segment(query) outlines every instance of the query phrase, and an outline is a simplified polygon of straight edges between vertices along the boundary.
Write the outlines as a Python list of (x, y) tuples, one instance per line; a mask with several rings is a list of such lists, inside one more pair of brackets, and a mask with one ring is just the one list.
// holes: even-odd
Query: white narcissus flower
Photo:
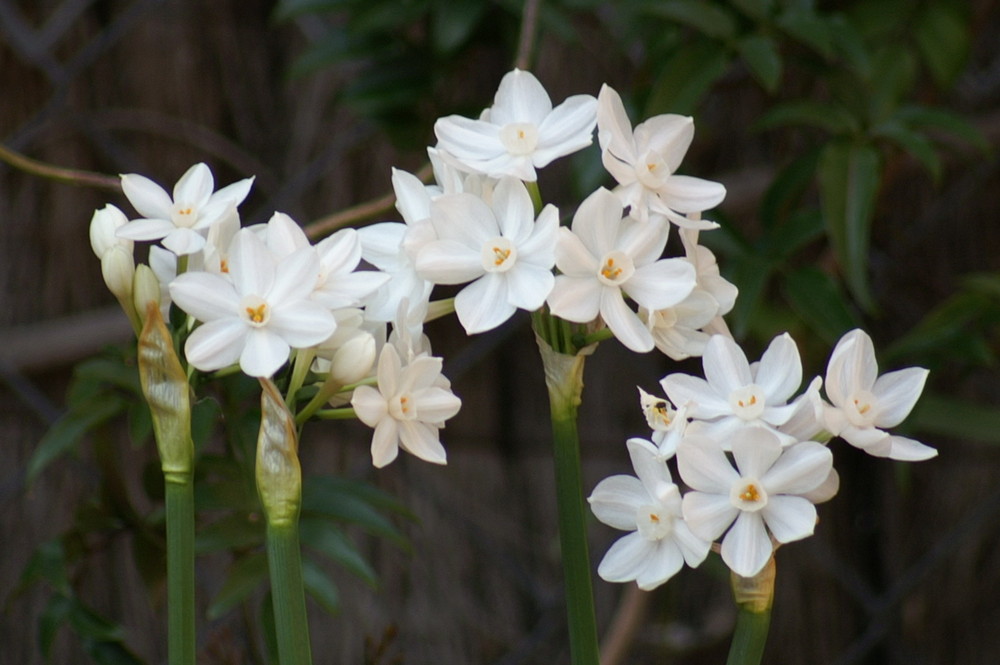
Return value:
[(426, 243), (436, 239), (434, 229), (429, 220), (430, 214), (431, 193), (416, 176), (398, 169), (392, 169), (392, 183), (397, 200), (396, 207), (405, 222), (381, 222), (364, 227), (358, 231), (363, 259), (390, 276), (388, 281), (366, 300), (365, 306), (366, 316), (371, 320), (385, 322), (395, 320), (401, 302), (407, 302), (412, 310), (425, 309), (434, 285), (417, 274), (415, 264), (417, 254)]
[(89, 235), (91, 246), (97, 258), (101, 259), (107, 251), (115, 247), (121, 247), (131, 255), (134, 250), (134, 244), (132, 240), (121, 238), (116, 235), (119, 228), (127, 224), (128, 220), (124, 213), (114, 205), (108, 204), (103, 208), (95, 211), (92, 217), (89, 228)]
[(711, 335), (700, 330), (715, 319), (718, 308), (716, 301), (704, 290), (696, 287), (689, 296), (673, 307), (652, 311), (640, 307), (639, 315), (649, 329), (657, 349), (669, 357), (678, 361), (694, 356), (701, 356)]
[(204, 371), (218, 370), (238, 362), (245, 373), (255, 377), (269, 377), (287, 361), (291, 348), (308, 348), (323, 342), (335, 331), (336, 321), (329, 309), (309, 299), (319, 270), (318, 259), (312, 247), (302, 248), (278, 262), (252, 230), (242, 229), (233, 239), (230, 250), (228, 279), (216, 273), (188, 272), (177, 277), (170, 285), (170, 292), (174, 302), (183, 310), (203, 323), (192, 332), (185, 345), (185, 355), (192, 366)]
[(461, 405), (460, 398), (440, 386), (442, 362), (440, 358), (421, 355), (404, 366), (394, 346), (386, 344), (380, 353), (377, 371), (377, 388), (361, 385), (355, 390), (351, 403), (359, 419), (374, 430), (371, 450), (374, 467), (382, 468), (397, 457), (399, 447), (426, 461), (439, 464), (446, 464), (446, 453), (439, 439), (439, 431), (447, 420), (457, 414)]
[(702, 436), (688, 436), (678, 447), (677, 456), (680, 475), (691, 490), (682, 499), (683, 516), (693, 533), (708, 540), (715, 540), (724, 534), (721, 549), (722, 558), (732, 571), (743, 577), (752, 577), (764, 567), (773, 551), (772, 539), (781, 544), (805, 538), (813, 533), (817, 516), (815, 506), (805, 495), (817, 489), (831, 477), (832, 455), (824, 445), (809, 441), (783, 448), (777, 436), (761, 427), (746, 427), (733, 434), (732, 446), (735, 468), (717, 441)]
[(554, 283), (555, 241), (559, 222), (557, 209), (551, 205), (544, 207), (536, 221), (531, 199), (523, 183), (513, 178), (502, 178), (494, 189), (491, 206), (472, 194), (462, 193), (441, 196), (431, 203), (431, 219), (438, 239), (423, 246), (417, 258), (416, 269), (420, 276), (438, 284), (459, 284), (470, 282), (455, 298), (455, 312), (469, 335), (496, 328), (511, 317), (518, 308), (533, 312), (542, 306)]
[(609, 477), (598, 484), (588, 499), (594, 515), (602, 522), (615, 528), (633, 532), (616, 541), (607, 552), (599, 565), (598, 572), (602, 579), (611, 582), (626, 582), (635, 580), (641, 589), (650, 590), (662, 584), (679, 571), (685, 561), (691, 567), (697, 566), (706, 558), (711, 542), (695, 535), (683, 520), (681, 497), (677, 486), (673, 482), (667, 466), (651, 442), (635, 438), (626, 442), (637, 477), (622, 475)]
[(685, 214), (698, 213), (714, 207), (724, 199), (726, 191), (721, 184), (697, 178), (675, 174), (693, 138), (694, 130), (693, 120), (689, 117), (671, 114), (655, 116), (636, 126), (634, 132), (619, 94), (605, 84), (599, 93), (597, 107), (598, 138), (602, 151), (602, 160), (606, 168), (619, 184), (615, 191), (630, 208), (630, 214), (644, 221), (653, 216), (662, 215), (681, 227), (704, 229), (717, 228), (717, 223), (688, 218)]
[(675, 410), (667, 400), (650, 394), (639, 387), (640, 405), (648, 425), (652, 431), (652, 442), (657, 445), (658, 455), (665, 460), (674, 456), (678, 444), (683, 437), (687, 426), (686, 405)]
[(890, 372), (878, 377), (878, 367), (871, 338), (862, 330), (856, 329), (844, 335), (835, 347), (828, 364), (825, 383), (826, 393), (835, 408), (828, 408), (825, 415), (826, 427), (830, 432), (872, 455), (904, 461), (921, 461), (937, 456), (937, 450), (909, 438), (890, 434), (883, 429), (896, 426), (906, 418), (920, 396), (929, 371), (922, 368), (909, 368)]
[[(747, 425), (759, 425), (772, 429), (785, 424), (797, 407), (786, 403), (802, 382), (802, 368), (797, 346), (786, 332), (773, 339), (759, 362), (752, 367), (741, 349), (732, 339), (722, 335), (713, 335), (707, 344), (702, 357), (705, 379), (681, 373), (670, 374), (660, 381), (666, 394), (675, 405), (689, 405), (688, 416), (705, 422), (700, 424), (706, 434), (725, 442), (733, 432)], [(792, 437), (783, 435), (786, 443), (795, 442)]]
[(644, 223), (632, 218), (622, 219), (622, 203), (613, 193), (601, 187), (582, 202), (573, 218), (571, 229), (560, 228), (556, 249), (556, 266), (562, 274), (558, 275), (548, 301), (552, 314), (572, 322), (587, 323), (600, 316), (615, 336), (628, 348), (637, 352), (648, 352), (654, 347), (654, 339), (648, 328), (625, 302), (625, 294), (640, 306), (654, 311), (675, 306), (690, 294), (695, 285), (695, 271), (690, 263), (682, 259), (661, 259), (669, 228), (665, 222), (653, 220)]
[(244, 179), (214, 192), (214, 179), (207, 165), (200, 163), (191, 167), (175, 184), (172, 196), (150, 179), (138, 174), (126, 174), (121, 176), (122, 191), (142, 217), (128, 223), (117, 232), (119, 237), (142, 241), (161, 240), (164, 247), (178, 255), (199, 253), (205, 245), (205, 238), (201, 232), (221, 220), (230, 206), (237, 206), (247, 197), (254, 178)]
[(539, 81), (529, 72), (516, 69), (503, 76), (491, 108), (484, 111), (480, 119), (470, 119), (455, 115), (439, 119), (434, 127), (442, 157), (454, 159), (461, 168), (491, 177), (513, 176), (524, 181), (537, 180), (536, 168), (543, 168), (553, 160), (591, 145), (595, 118), (596, 99), (589, 95), (574, 95), (554, 109), (549, 96)]

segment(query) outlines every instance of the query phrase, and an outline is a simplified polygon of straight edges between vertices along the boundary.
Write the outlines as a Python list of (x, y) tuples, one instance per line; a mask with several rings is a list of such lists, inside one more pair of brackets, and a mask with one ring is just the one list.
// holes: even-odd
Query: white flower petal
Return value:
[(464, 288), (455, 296), (455, 310), (460, 322), (468, 334), (480, 333), (497, 327), (510, 318), (517, 309), (508, 302), (507, 282), (501, 273), (487, 273)]
[(423, 183), (415, 176), (408, 172), (392, 168), (392, 185), (397, 198), (396, 207), (407, 223), (412, 223), (426, 219), (430, 216), (430, 197)]
[(762, 570), (773, 552), (773, 546), (764, 526), (761, 515), (757, 512), (751, 513), (741, 511), (735, 522), (723, 540), (721, 550), (722, 558), (734, 573), (743, 577), (752, 577)]
[(528, 71), (514, 69), (502, 78), (494, 99), (494, 104), (490, 109), (489, 118), (492, 123), (501, 126), (511, 123), (531, 123), (537, 125), (553, 110), (550, 97), (536, 77)]
[(751, 384), (753, 380), (749, 364), (743, 351), (731, 338), (723, 335), (713, 335), (707, 344), (703, 357), (703, 365), (705, 377), (710, 385), (722, 396), (727, 396), (733, 391)]
[(693, 139), (694, 133), (694, 125), (692, 117), (675, 114), (664, 114), (649, 118), (635, 127), (634, 134), (638, 155), (651, 149), (659, 153), (670, 173), (675, 172), (682, 161)]
[(371, 447), (371, 452), (373, 464), (376, 468), (382, 468), (395, 460), (398, 455), (399, 433), (398, 421), (391, 418), (383, 418), (375, 424)]
[(890, 435), (889, 439), (891, 447), (887, 456), (891, 459), (902, 461), (923, 461), (938, 456), (938, 451), (918, 441), (908, 438), (896, 435)]
[(136, 174), (125, 174), (121, 176), (122, 191), (135, 209), (145, 218), (167, 220), (171, 219), (173, 203), (169, 194), (161, 187), (147, 177)]
[(367, 226), (357, 230), (364, 260), (384, 271), (392, 272), (398, 269), (406, 261), (405, 256), (402, 252), (402, 242), (407, 229), (406, 225), (398, 222), (384, 222)]
[(420, 251), (415, 264), (417, 274), (422, 278), (437, 284), (461, 284), (479, 278), (485, 271), (482, 265), (481, 250), (472, 248), (455, 240), (438, 240), (427, 243)]
[(131, 240), (145, 241), (158, 240), (165, 237), (177, 228), (168, 219), (153, 218), (147, 219), (139, 219), (131, 221), (120, 227), (116, 232), (116, 237)]
[(831, 355), (824, 383), (829, 399), (837, 406), (843, 406), (855, 390), (871, 390), (877, 377), (878, 369), (871, 338), (863, 331), (855, 328), (840, 339)]
[(654, 549), (646, 559), (635, 580), (640, 588), (647, 591), (654, 589), (667, 581), (679, 571), (683, 565), (684, 559), (681, 551), (675, 541), (671, 538), (664, 538), (654, 543)]
[(403, 448), (412, 454), (425, 461), (437, 464), (446, 464), (447, 459), (446, 452), (439, 439), (437, 428), (433, 427), (422, 422), (421, 421), (398, 421), (400, 441)]
[(802, 380), (802, 367), (797, 345), (787, 332), (774, 338), (762, 356), (754, 376), (754, 381), (765, 393), (769, 407), (785, 403), (792, 394), (800, 387)]
[(781, 495), (769, 497), (767, 505), (761, 510), (761, 515), (771, 533), (778, 542), (785, 543), (803, 539), (813, 534), (817, 517), (815, 506), (805, 498), (798, 496), (788, 496)]
[[(591, 194), (580, 204), (574, 216), (571, 226), (572, 233), (577, 235), (590, 253), (599, 260), (606, 254), (616, 248), (615, 243), (621, 224), (623, 206), (620, 200), (613, 193), (602, 187)], [(557, 248), (557, 265), (559, 253)]]
[(254, 377), (271, 377), (288, 359), (290, 351), (289, 344), (278, 334), (266, 328), (249, 329), (243, 350), (240, 356), (240, 368), (248, 375)]
[(632, 277), (622, 286), (630, 298), (642, 306), (652, 310), (666, 309), (679, 303), (689, 296), (696, 284), (695, 271), (692, 265), (684, 259), (675, 258), (671, 259), (663, 259), (651, 264), (638, 267)]
[(726, 195), (726, 189), (722, 184), (704, 179), (687, 176), (672, 175), (657, 192), (661, 200), (671, 209), (684, 214), (702, 212), (713, 208), (723, 201)]
[(728, 496), (694, 491), (688, 491), (682, 499), (683, 514), (685, 522), (696, 537), (709, 541), (713, 541), (729, 528), (740, 512), (730, 501)]
[(433, 386), (420, 391), (414, 398), (416, 410), (421, 420), (430, 423), (441, 423), (453, 417), (459, 412), (461, 405), (461, 400), (449, 390)]
[(693, 489), (718, 495), (725, 495), (726, 501), (732, 485), (738, 481), (740, 476), (732, 466), (719, 443), (713, 440), (692, 435), (685, 438), (678, 446), (676, 455), (679, 473), (686, 484)]
[(816, 489), (828, 479), (833, 463), (832, 453), (826, 446), (812, 441), (806, 441), (785, 448), (780, 456), (762, 476), (758, 476), (769, 494), (790, 494), (803, 495)]
[(555, 283), (555, 277), (550, 268), (545, 268), (520, 262), (505, 274), (507, 285), (507, 300), (510, 305), (528, 311), (535, 311), (541, 307), (550, 293)]
[(670, 472), (664, 459), (660, 457), (656, 446), (647, 440), (636, 438), (629, 438), (626, 443), (635, 472), (650, 496), (662, 501), (668, 486), (674, 485)]
[(566, 275), (557, 275), (551, 293), (547, 296), (547, 301), (553, 314), (569, 321), (580, 323), (587, 323), (595, 319), (599, 315), (603, 287), (597, 280), (591, 277), (573, 277)]
[(635, 532), (624, 536), (613, 543), (603, 558), (598, 568), (598, 575), (607, 582), (626, 582), (635, 580), (648, 558), (655, 550), (656, 544), (642, 537), (639, 533)]
[(595, 487), (588, 499), (591, 509), (597, 519), (603, 523), (621, 530), (633, 530), (637, 529), (636, 516), (638, 507), (650, 502), (651, 498), (641, 482), (638, 478), (626, 475), (616, 475), (604, 479)]
[(597, 284), (596, 275), (598, 271), (598, 264), (599, 260), (584, 243), (581, 238), (568, 229), (559, 227), (555, 251), (555, 263), (560, 272), (570, 277), (587, 279)]
[(204, 248), (206, 241), (204, 237), (197, 231), (187, 228), (175, 228), (163, 238), (161, 242), (164, 247), (179, 256), (194, 254), (198, 253)]
[(878, 413), (874, 424), (881, 428), (894, 427), (899, 424), (907, 417), (921, 395), (929, 371), (922, 368), (908, 368), (887, 373), (881, 376), (875, 381), (872, 391), (877, 400)]
[(244, 228), (235, 235), (229, 249), (229, 274), (237, 291), (241, 296), (252, 295), (264, 298), (270, 291), (275, 279), (275, 262), (261, 239), (250, 228)]
[[(314, 291), (320, 276), (320, 262), (315, 247), (308, 245), (297, 250), (280, 261), (274, 268), (272, 284), (268, 285), (262, 280), (256, 287), (261, 288), (269, 287), (267, 291), (258, 295), (265, 296), (274, 307), (278, 306), (283, 302), (300, 300), (309, 297)], [(262, 272), (266, 275), (266, 266), (273, 265), (269, 256), (260, 255), (257, 260)], [(264, 245), (260, 243), (256, 246), (261, 249)]]
[(388, 411), (385, 399), (379, 391), (370, 386), (360, 386), (355, 389), (351, 398), (351, 404), (360, 420), (369, 427), (374, 427), (387, 416)]
[(306, 348), (320, 344), (330, 337), (336, 329), (336, 321), (330, 310), (318, 303), (307, 300), (299, 300), (273, 307), (268, 327), (283, 338), (293, 348)]
[(689, 405), (689, 416), (704, 419), (715, 418), (732, 412), (727, 401), (719, 396), (704, 379), (681, 373), (674, 373), (665, 377), (660, 381), (660, 385), (673, 404), (680, 406)]
[(202, 371), (212, 371), (224, 368), (234, 364), (238, 361), (243, 349), (248, 331), (247, 325), (237, 318), (223, 318), (203, 324), (195, 329), (188, 338), (185, 344), (185, 356), (191, 365)]
[(629, 308), (619, 288), (604, 287), (601, 292), (600, 301), (600, 313), (602, 318), (618, 340), (625, 346), (631, 350), (640, 353), (651, 351), (654, 347), (653, 339), (649, 330), (634, 311)]
[(202, 272), (192, 272), (180, 275), (170, 283), (169, 288), (172, 300), (184, 311), (198, 320), (206, 322), (225, 317), (237, 316), (240, 299), (235, 292), (232, 284), (219, 275)]
[(176, 183), (173, 189), (173, 201), (180, 205), (189, 205), (199, 208), (207, 203), (214, 189), (214, 181), (211, 171), (205, 163), (198, 163), (189, 168)]
[(501, 178), (494, 189), (492, 206), (497, 226), (502, 236), (511, 240), (516, 245), (520, 246), (521, 241), (526, 239), (530, 236), (534, 222), (534, 208), (529, 194), (522, 181), (509, 177)]
[(533, 155), (533, 163), (538, 168), (543, 168), (556, 158), (570, 154), (588, 146), (592, 143), (593, 130), (596, 123), (596, 99), (589, 95), (575, 95), (568, 98), (552, 110), (539, 125), (539, 143)]

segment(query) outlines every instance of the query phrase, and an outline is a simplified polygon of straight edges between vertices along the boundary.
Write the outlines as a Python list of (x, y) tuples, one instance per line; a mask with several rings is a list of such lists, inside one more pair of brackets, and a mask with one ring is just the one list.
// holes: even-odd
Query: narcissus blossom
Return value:
[(177, 277), (169, 287), (174, 303), (203, 324), (192, 332), (185, 345), (185, 355), (192, 366), (204, 371), (213, 371), (239, 362), (241, 369), (250, 376), (269, 377), (288, 360), (291, 348), (308, 348), (323, 342), (335, 331), (336, 321), (329, 309), (310, 299), (319, 271), (319, 260), (313, 247), (305, 247), (278, 261), (251, 229), (243, 229), (234, 236), (229, 253), (229, 270), (227, 276), (206, 272), (187, 272)]
[(905, 461), (922, 461), (936, 456), (938, 451), (915, 440), (890, 434), (884, 430), (902, 422), (911, 411), (921, 393), (929, 371), (922, 368), (909, 368), (891, 372), (878, 377), (878, 367), (871, 338), (862, 330), (856, 329), (844, 335), (835, 347), (828, 364), (825, 383), (827, 395), (834, 407), (828, 408), (825, 419), (827, 429), (852, 445), (876, 456)]
[(516, 69), (504, 76), (496, 93), (493, 106), (483, 112), (479, 120), (454, 115), (439, 119), (434, 128), (442, 158), (452, 159), (465, 170), (497, 178), (507, 175), (526, 181), (537, 180), (536, 168), (542, 168), (558, 157), (564, 156), (590, 145), (596, 120), (596, 99), (589, 95), (574, 95), (553, 109), (550, 97), (541, 84), (530, 72)]
[(677, 305), (690, 294), (695, 285), (694, 266), (682, 259), (660, 259), (668, 236), (668, 225), (660, 220), (639, 221), (630, 217), (622, 220), (622, 202), (608, 190), (600, 188), (581, 203), (569, 229), (560, 227), (556, 255), (556, 265), (560, 271), (548, 301), (552, 313), (569, 321), (586, 324), (600, 316), (615, 336), (628, 348), (637, 352), (648, 352), (654, 347), (654, 339), (649, 329), (625, 301), (625, 295), (641, 306), (654, 311)]
[(470, 282), (455, 298), (455, 312), (469, 335), (495, 328), (511, 317), (518, 308), (533, 312), (543, 305), (554, 284), (555, 241), (559, 222), (557, 209), (551, 205), (544, 207), (536, 221), (531, 199), (523, 183), (510, 177), (500, 180), (494, 190), (491, 206), (472, 194), (462, 193), (441, 196), (431, 203), (431, 219), (438, 239), (424, 245), (417, 258), (416, 269), (420, 276), (438, 284), (459, 284)]
[(815, 490), (831, 477), (832, 456), (828, 448), (816, 442), (803, 442), (784, 448), (776, 435), (761, 427), (746, 427), (734, 433), (732, 443), (733, 465), (717, 440), (695, 435), (687, 436), (677, 449), (679, 474), (691, 489), (682, 499), (683, 516), (694, 534), (711, 541), (723, 535), (721, 556), (732, 571), (743, 577), (752, 577), (764, 567), (773, 551), (772, 539), (779, 543), (788, 543), (813, 534), (817, 516), (814, 504), (803, 495)]
[(687, 217), (690, 213), (699, 213), (714, 207), (724, 199), (726, 191), (721, 184), (693, 177), (675, 174), (694, 136), (693, 118), (673, 114), (659, 115), (642, 122), (633, 130), (619, 94), (605, 84), (599, 93), (597, 108), (598, 139), (601, 147), (604, 166), (620, 185), (614, 190), (630, 209), (630, 214), (644, 221), (651, 215), (662, 215), (680, 227), (706, 229), (716, 228), (717, 224)]
[(641, 589), (650, 590), (662, 584), (679, 571), (685, 562), (692, 567), (697, 566), (706, 558), (711, 542), (694, 534), (682, 518), (681, 498), (677, 485), (673, 483), (668, 467), (652, 443), (641, 439), (630, 439), (627, 443), (636, 476), (616, 475), (601, 481), (588, 499), (594, 515), (602, 522), (615, 528), (632, 532), (616, 541), (607, 552), (599, 565), (598, 574), (608, 582), (626, 582), (635, 580)]
[(126, 174), (121, 176), (122, 191), (142, 217), (128, 223), (117, 232), (119, 237), (142, 241), (161, 240), (165, 247), (179, 256), (200, 252), (205, 244), (205, 237), (201, 232), (220, 221), (230, 207), (238, 205), (247, 197), (254, 178), (244, 179), (214, 192), (214, 179), (207, 165), (200, 163), (191, 167), (175, 184), (172, 196), (150, 179), (138, 174)]
[(440, 464), (446, 463), (446, 453), (439, 439), (439, 431), (447, 420), (457, 414), (462, 402), (451, 391), (440, 387), (442, 360), (436, 357), (419, 356), (404, 366), (394, 346), (386, 344), (380, 353), (377, 372), (377, 388), (361, 385), (355, 390), (351, 403), (359, 419), (374, 430), (371, 451), (374, 466), (380, 469), (397, 458), (399, 446), (425, 461)]
[[(688, 416), (706, 422), (700, 423), (707, 435), (726, 442), (734, 431), (748, 425), (759, 425), (773, 429), (785, 423), (792, 415), (797, 407), (786, 402), (800, 386), (802, 378), (801, 360), (795, 343), (787, 333), (774, 338), (759, 362), (751, 366), (742, 350), (732, 339), (723, 335), (713, 335), (706, 346), (702, 357), (705, 379), (675, 372), (661, 380), (661, 385), (672, 402), (677, 405), (689, 405)], [(795, 441), (790, 437), (786, 437), (786, 444)]]

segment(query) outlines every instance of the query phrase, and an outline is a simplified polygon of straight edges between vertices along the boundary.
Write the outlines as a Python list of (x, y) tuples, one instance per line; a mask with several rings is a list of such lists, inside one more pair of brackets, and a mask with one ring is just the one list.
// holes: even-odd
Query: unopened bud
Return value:
[(113, 205), (109, 204), (103, 208), (95, 211), (92, 217), (89, 229), (90, 242), (95, 255), (101, 259), (110, 248), (117, 246), (122, 246), (131, 254), (134, 246), (133, 240), (119, 238), (115, 235), (119, 228), (129, 221), (123, 212)]
[(341, 385), (353, 384), (368, 376), (374, 364), (376, 356), (376, 343), (374, 338), (370, 333), (360, 332), (337, 349), (333, 356), (330, 369), (330, 377)]
[(131, 302), (132, 287), (135, 270), (134, 259), (132, 253), (121, 246), (113, 246), (101, 256), (101, 265), (102, 273), (105, 283), (111, 292), (121, 301)]
[(159, 281), (152, 269), (147, 264), (140, 264), (136, 267), (133, 282), (133, 291), (132, 296), (136, 311), (142, 315), (148, 311), (148, 304), (153, 303), (158, 310), (161, 300), (161, 290)]

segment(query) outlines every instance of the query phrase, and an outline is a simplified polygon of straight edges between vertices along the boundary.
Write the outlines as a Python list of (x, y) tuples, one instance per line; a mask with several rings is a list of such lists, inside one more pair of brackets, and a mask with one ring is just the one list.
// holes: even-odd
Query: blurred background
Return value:
[[(168, 188), (193, 162), (208, 162), (219, 186), (254, 174), (255, 187), (241, 210), (245, 224), (265, 221), (276, 210), (329, 229), (344, 219), (330, 215), (365, 203), (355, 222), (401, 219), (391, 206), (390, 168), (422, 169), (439, 115), (478, 115), (515, 62), (532, 69), (555, 101), (610, 84), (622, 94), (634, 123), (663, 112), (695, 115), (697, 135), (680, 172), (723, 182), (729, 197), (712, 216), (723, 228), (701, 235), (741, 294), (729, 325), (753, 359), (774, 335), (787, 329), (800, 344), (808, 378), (823, 373), (829, 351), (842, 332), (861, 325), (873, 335), (882, 370), (919, 365), (933, 370), (923, 399), (902, 430), (941, 451), (933, 461), (909, 465), (869, 458), (839, 441), (833, 445), (842, 492), (821, 507), (817, 536), (779, 550), (776, 602), (765, 663), (1000, 663), (1000, 374), (1000, 163), (1000, 6), (991, 0), (621, 0), (0, 0), (0, 142), (8, 150), (51, 165), (106, 174), (141, 172)], [(131, 212), (120, 191), (58, 182), (0, 162), (0, 455), (0, 663), (164, 663), (162, 500), (147, 414), (136, 404), (128, 325), (103, 283), (86, 235), (93, 210), (109, 202)], [(301, 452), (320, 536), (306, 544), (312, 572), (310, 618), (316, 663), (568, 663), (545, 392), (527, 317), (516, 317), (503, 329), (469, 339), (450, 319), (426, 329), (464, 406), (443, 433), (450, 463), (442, 469), (405, 456), (379, 472), (371, 469), (366, 428), (341, 422), (307, 427)], [(260, 564), (259, 525), (246, 456), (255, 428), (252, 388), (235, 380), (199, 407), (199, 663), (267, 663), (268, 601)], [(735, 615), (722, 565), (712, 560), (649, 594), (594, 578), (599, 623), (611, 663), (723, 663)], [(609, 341), (588, 362), (582, 426), (585, 492), (612, 473), (631, 472), (624, 439), (648, 433), (635, 394), (679, 366), (658, 353), (636, 357)], [(566, 216), (597, 185), (608, 184), (596, 148), (557, 162), (541, 174), (541, 191)], [(618, 533), (595, 522), (590, 536), (593, 568)]]

